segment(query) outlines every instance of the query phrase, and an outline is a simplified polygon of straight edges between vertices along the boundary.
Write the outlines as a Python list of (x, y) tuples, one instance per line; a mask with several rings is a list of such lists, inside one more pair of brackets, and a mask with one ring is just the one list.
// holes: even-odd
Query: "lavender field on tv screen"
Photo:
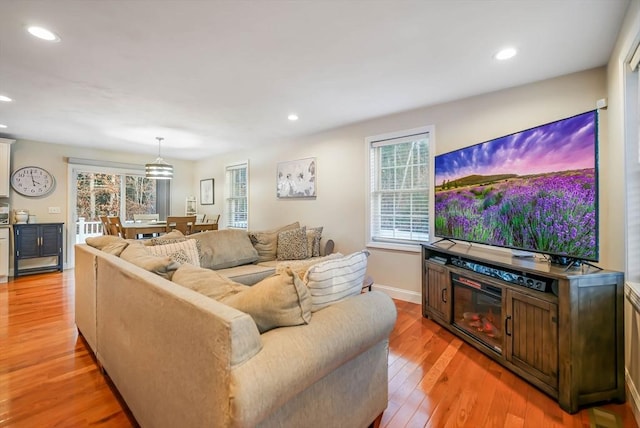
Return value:
[(593, 111), (435, 157), (435, 232), (436, 236), (591, 260), (598, 260), (597, 235), (598, 231), (596, 153), (597, 117)]

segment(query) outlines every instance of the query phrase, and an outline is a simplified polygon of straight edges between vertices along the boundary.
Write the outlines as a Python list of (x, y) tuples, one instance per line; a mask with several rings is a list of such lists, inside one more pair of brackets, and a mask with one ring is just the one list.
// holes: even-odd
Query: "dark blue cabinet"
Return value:
[(14, 278), (24, 274), (63, 270), (63, 229), (64, 223), (41, 223), (37, 224), (13, 224), (14, 238)]

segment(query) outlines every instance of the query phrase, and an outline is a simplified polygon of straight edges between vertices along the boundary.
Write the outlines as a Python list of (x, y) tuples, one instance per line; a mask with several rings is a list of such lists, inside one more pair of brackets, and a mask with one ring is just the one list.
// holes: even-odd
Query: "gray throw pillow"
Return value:
[(289, 230), (278, 233), (277, 254), (277, 260), (299, 260), (308, 258), (307, 249), (307, 244), (306, 227), (301, 227), (303, 228)]

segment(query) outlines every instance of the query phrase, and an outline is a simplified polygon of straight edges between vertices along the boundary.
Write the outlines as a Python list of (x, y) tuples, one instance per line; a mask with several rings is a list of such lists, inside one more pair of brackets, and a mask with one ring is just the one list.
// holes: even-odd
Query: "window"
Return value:
[(418, 243), (429, 240), (429, 186), (431, 179), (431, 155), (433, 140), (431, 126), (407, 131), (368, 138), (367, 142), (370, 158), (369, 177), (370, 175), (369, 237), (371, 242), (380, 242), (406, 244)]
[(226, 184), (227, 188), (226, 209), (226, 227), (233, 228), (248, 229), (248, 163), (244, 163), (238, 164), (226, 167)]

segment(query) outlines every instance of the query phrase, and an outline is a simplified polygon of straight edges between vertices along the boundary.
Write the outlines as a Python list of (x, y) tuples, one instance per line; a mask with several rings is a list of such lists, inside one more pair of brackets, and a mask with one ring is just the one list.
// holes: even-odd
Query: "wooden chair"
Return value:
[(158, 221), (159, 219), (159, 214), (133, 214), (134, 221), (139, 222), (137, 221), (145, 222), (154, 221)]
[(110, 234), (115, 236), (119, 236), (123, 238), (125, 237), (121, 222), (119, 216), (108, 216), (107, 219), (108, 219)]
[(203, 223), (205, 222), (206, 214), (196, 214), (196, 223)]
[(168, 216), (167, 219), (166, 231), (167, 233), (175, 229), (179, 230), (185, 235), (189, 235), (191, 232), (192, 226), (196, 221), (196, 216), (194, 215), (192, 216)]
[(99, 216), (100, 220), (102, 224), (102, 229), (103, 235), (109, 235), (111, 234), (109, 222), (107, 216)]
[(219, 213), (216, 217), (208, 222), (210, 222), (214, 224), (218, 224), (220, 218), (220, 214)]

